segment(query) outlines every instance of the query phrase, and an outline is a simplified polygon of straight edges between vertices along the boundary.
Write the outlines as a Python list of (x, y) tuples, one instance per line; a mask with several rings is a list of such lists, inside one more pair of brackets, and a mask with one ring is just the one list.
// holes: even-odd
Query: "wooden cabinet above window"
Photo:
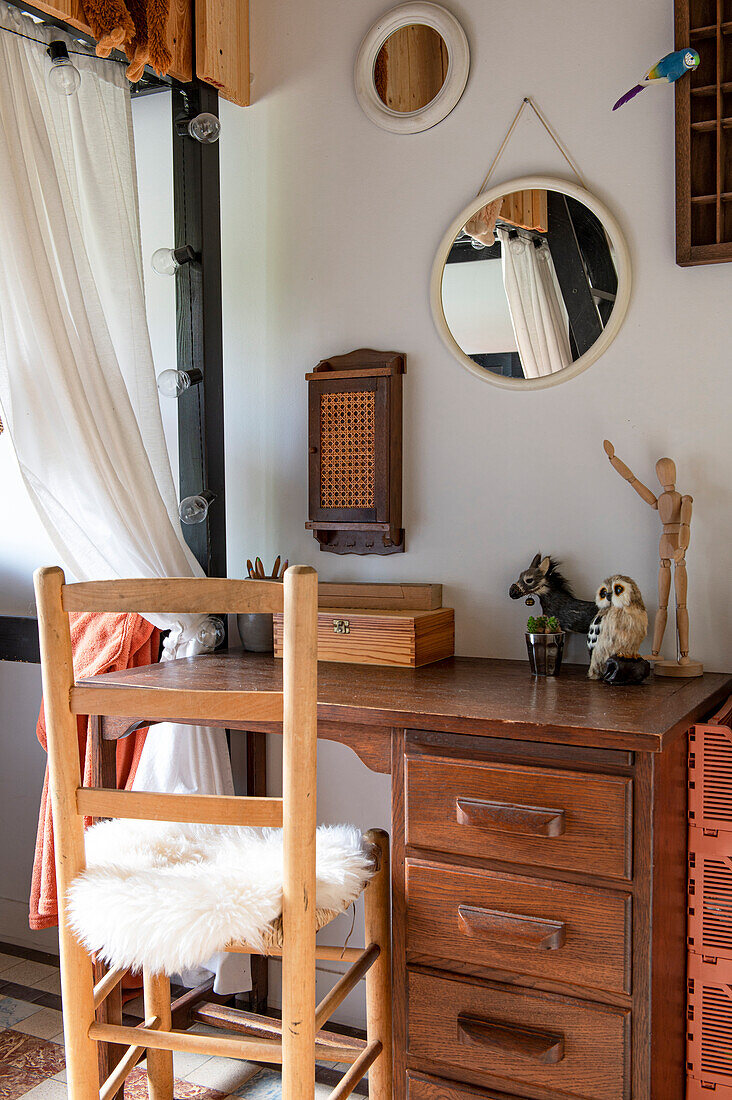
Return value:
[[(168, 27), (168, 44), (174, 60), (169, 75), (184, 83), (193, 80), (194, 39), (195, 35), (196, 77), (217, 89), (221, 97), (241, 106), (249, 106), (249, 35), (248, 0), (194, 0), (175, 0), (171, 0)], [(35, 0), (35, 8), (89, 35), (90, 31), (81, 0)]]
[(217, 89), (221, 97), (241, 106), (248, 106), (250, 102), (249, 44), (249, 13), (248, 0), (196, 0), (195, 12), (196, 52), (196, 68), (198, 78)]

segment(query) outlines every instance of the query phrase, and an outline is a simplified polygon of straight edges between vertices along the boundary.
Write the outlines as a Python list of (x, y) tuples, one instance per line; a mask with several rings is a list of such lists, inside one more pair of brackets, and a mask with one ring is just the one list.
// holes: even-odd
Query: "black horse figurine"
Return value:
[(548, 556), (542, 559), (540, 554), (536, 554), (529, 567), (519, 575), (519, 579), (510, 586), (509, 595), (512, 599), (535, 596), (539, 599), (544, 615), (556, 617), (563, 630), (587, 635), (591, 623), (598, 611), (595, 602), (576, 599), (568, 582), (559, 569), (559, 562)]

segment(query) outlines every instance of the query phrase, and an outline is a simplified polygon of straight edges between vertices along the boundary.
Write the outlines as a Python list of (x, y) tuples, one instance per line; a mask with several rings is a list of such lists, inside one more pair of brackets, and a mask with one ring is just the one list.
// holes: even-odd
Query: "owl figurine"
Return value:
[(639, 656), (638, 650), (647, 632), (648, 617), (640, 591), (635, 581), (626, 576), (616, 575), (605, 580), (597, 591), (595, 602), (598, 608), (598, 614), (592, 622), (588, 636), (588, 644), (591, 654), (588, 676), (592, 679), (602, 679), (607, 659), (616, 656), (635, 658)]

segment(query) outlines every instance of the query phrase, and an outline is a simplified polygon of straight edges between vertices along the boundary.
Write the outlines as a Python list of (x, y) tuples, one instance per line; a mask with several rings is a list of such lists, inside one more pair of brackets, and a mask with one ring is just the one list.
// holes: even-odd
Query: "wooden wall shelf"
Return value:
[(216, 88), (221, 97), (241, 106), (248, 106), (250, 101), (249, 42), (249, 0), (196, 0), (195, 9), (196, 57), (196, 74), (200, 80)]
[[(168, 43), (173, 59), (169, 75), (182, 82), (190, 82), (193, 77), (193, 0), (171, 0), (168, 27)], [(46, 14), (61, 21), (93, 38), (80, 0), (34, 0), (33, 7)]]
[(684, 266), (732, 261), (732, 0), (675, 0), (675, 33), (677, 50), (691, 44), (700, 54), (700, 66), (676, 84), (676, 240), (677, 264)]
[[(196, 43), (196, 77), (217, 89), (221, 97), (241, 106), (250, 104), (249, 43), (249, 0), (196, 0), (194, 17), (194, 0), (171, 0), (168, 27), (168, 44), (174, 59), (168, 75), (186, 84), (193, 79), (194, 35)], [(33, 0), (33, 8), (91, 36), (81, 0)]]

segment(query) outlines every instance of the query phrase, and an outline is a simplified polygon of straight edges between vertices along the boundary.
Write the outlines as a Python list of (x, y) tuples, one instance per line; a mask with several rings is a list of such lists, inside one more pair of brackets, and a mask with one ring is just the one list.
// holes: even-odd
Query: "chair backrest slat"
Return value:
[(164, 614), (209, 613), (214, 612), (233, 613), (281, 613), (284, 605), (283, 583), (278, 581), (256, 580), (233, 580), (217, 578), (180, 578), (166, 579), (134, 578), (120, 580), (83, 582), (63, 585), (62, 592), (63, 609), (68, 612), (130, 612)]
[(79, 815), (102, 818), (107, 817), (190, 823), (280, 828), (283, 820), (283, 802), (281, 798), (175, 794), (95, 788), (78, 788), (76, 794), (76, 808)]
[(283, 715), (283, 692), (242, 692), (218, 690), (190, 690), (148, 689), (144, 687), (98, 686), (90, 683), (72, 687), (70, 694), (71, 711), (76, 714), (108, 715), (160, 721), (172, 721), (194, 725), (204, 725), (208, 722), (281, 722)]

